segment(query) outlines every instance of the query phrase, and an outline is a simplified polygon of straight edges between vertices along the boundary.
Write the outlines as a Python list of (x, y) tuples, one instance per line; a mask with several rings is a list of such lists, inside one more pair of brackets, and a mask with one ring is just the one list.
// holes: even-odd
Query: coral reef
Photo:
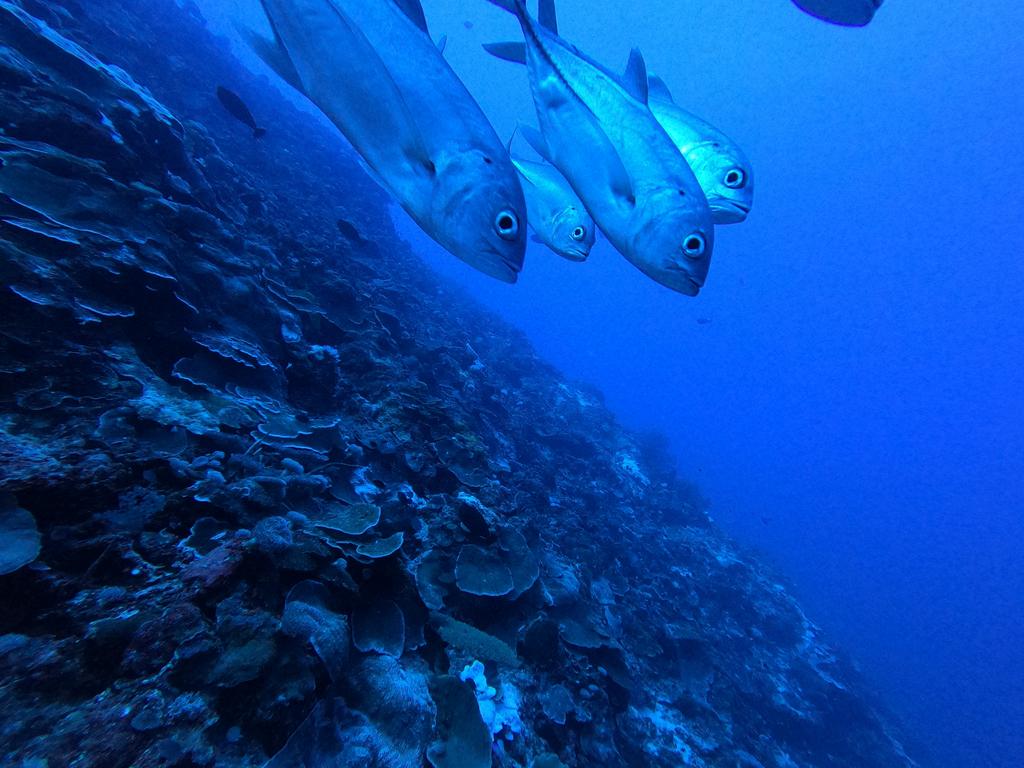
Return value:
[[(188, 3), (0, 1), (0, 265), (3, 281), (0, 320), (0, 713), (0, 754), (5, 765), (109, 768), (163, 766), (606, 766), (910, 766), (892, 727), (775, 577), (727, 542), (665, 460), (618, 426), (595, 393), (565, 380), (535, 356), (524, 338), (430, 275), (391, 229), (385, 200), (334, 136), (236, 64)], [(269, 134), (259, 144), (215, 107), (219, 81), (248, 93)]]

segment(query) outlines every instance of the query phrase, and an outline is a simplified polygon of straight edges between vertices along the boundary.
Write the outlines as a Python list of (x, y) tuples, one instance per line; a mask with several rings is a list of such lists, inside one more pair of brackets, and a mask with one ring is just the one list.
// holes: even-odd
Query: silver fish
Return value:
[[(705, 282), (713, 246), (714, 231), (707, 200), (689, 166), (646, 105), (647, 77), (642, 57), (635, 50), (626, 77), (619, 81), (529, 15), (522, 0), (489, 0), (518, 17), (526, 41), (525, 56), (541, 132), (522, 131), (537, 151), (561, 172), (615, 248), (635, 266), (662, 285), (694, 297)], [(553, 15), (553, 3), (541, 0), (541, 16)]]
[(744, 221), (751, 209), (753, 200), (753, 173), (750, 163), (738, 145), (711, 125), (675, 104), (668, 89), (658, 77), (650, 76), (649, 81), (649, 108), (682, 153), (696, 176), (707, 198), (715, 224), (730, 224)]
[(860, 27), (869, 24), (884, 0), (793, 0), (794, 4), (803, 11), (822, 20), (839, 25)]
[[(648, 78), (648, 105), (655, 117), (675, 143), (686, 159), (707, 197), (715, 224), (730, 224), (744, 221), (752, 206), (753, 188), (752, 169), (744, 154), (734, 142), (705, 121), (677, 106), (664, 82), (651, 74)], [(525, 44), (503, 43), (486, 47), (497, 55), (508, 60), (525, 61)], [(552, 5), (546, 0), (541, 5), (540, 25), (557, 35), (557, 19)], [(617, 76), (602, 65), (594, 63), (611, 77)]]
[(274, 33), (274, 40), (249, 39), (257, 53), (287, 81), (305, 95), (338, 127), (386, 189), (426, 233), (453, 254), (486, 274), (507, 282), (515, 282), (525, 254), (526, 215), (522, 189), (505, 148), (485, 116), (429, 37), (418, 0), (260, 0)]
[(595, 241), (596, 227), (591, 217), (566, 180), (553, 166), (545, 162), (536, 162), (513, 157), (512, 161), (519, 173), (527, 205), (528, 220), (538, 240), (557, 254), (569, 260), (580, 262), (586, 260)]

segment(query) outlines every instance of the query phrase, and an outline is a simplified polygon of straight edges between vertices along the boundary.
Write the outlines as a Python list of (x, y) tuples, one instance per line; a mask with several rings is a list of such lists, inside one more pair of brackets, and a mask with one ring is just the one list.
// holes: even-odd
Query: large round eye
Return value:
[(519, 220), (515, 213), (508, 210), (499, 213), (495, 219), (494, 224), (497, 233), (503, 240), (512, 241), (517, 238), (519, 231)]
[(738, 189), (743, 187), (746, 182), (746, 174), (741, 168), (732, 168), (726, 174), (724, 180), (726, 186), (733, 189)]
[(576, 226), (570, 234), (571, 238), (576, 241), (582, 241), (586, 234), (585, 228), (581, 226)]
[(693, 233), (685, 239), (683, 246), (684, 254), (688, 257), (694, 259), (700, 258), (705, 253), (706, 243), (704, 236), (699, 233)]

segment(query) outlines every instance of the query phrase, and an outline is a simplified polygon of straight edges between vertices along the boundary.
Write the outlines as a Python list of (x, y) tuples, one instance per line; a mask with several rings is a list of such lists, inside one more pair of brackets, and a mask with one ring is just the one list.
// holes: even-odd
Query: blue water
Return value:
[[(523, 329), (543, 354), (572, 376), (598, 385), (625, 424), (667, 433), (683, 473), (699, 483), (720, 525), (789, 576), (809, 613), (854, 657), (936, 766), (1024, 766), (1024, 560), (1019, 553), (1024, 536), (1024, 300), (1024, 227), (1020, 138), (1024, 133), (1024, 8), (1009, 0), (977, 4), (889, 0), (866, 30), (835, 29), (800, 13), (786, 0), (737, 0), (622, 3), (560, 0), (562, 34), (606, 64), (619, 68), (633, 45), (643, 47), (649, 67), (667, 80), (680, 104), (716, 124), (744, 147), (756, 170), (755, 208), (747, 224), (720, 229), (708, 283), (697, 300), (673, 294), (645, 278), (601, 241), (586, 264), (572, 264), (536, 247), (516, 287), (497, 284), (443, 253), (396, 210), (401, 229), (431, 265)], [(485, 57), (479, 43), (519, 37), (514, 20), (486, 3), (424, 0), (432, 30), (450, 37), (446, 55), (504, 136), (534, 117), (524, 71)], [(224, 6), (210, 0), (203, 6), (217, 20)]]
[[(559, 7), (562, 34), (605, 63), (621, 68), (632, 45), (642, 46), (650, 68), (665, 77), (681, 104), (717, 125), (744, 146), (756, 171), (755, 209), (747, 223), (720, 229), (708, 283), (697, 300), (672, 294), (643, 277), (602, 241), (583, 265), (568, 263), (536, 247), (516, 287), (496, 284), (450, 258), (408, 224), (407, 233), (434, 266), (528, 332), (540, 351), (571, 376), (597, 384), (625, 423), (668, 433), (683, 472), (700, 483), (718, 523), (790, 576), (807, 609), (859, 663), (891, 707), (904, 719), (936, 766), (1024, 766), (1024, 301), (1024, 193), (1024, 50), (1020, 45), (1024, 8), (1007, 0), (977, 4), (890, 0), (863, 31), (830, 27), (801, 14), (786, 0), (738, 0), (623, 3), (561, 0)], [(515, 21), (484, 3), (424, 2), (433, 30), (449, 34), (448, 56), (503, 135), (533, 116), (525, 75), (515, 67), (481, 57), (479, 42), (517, 37)]]

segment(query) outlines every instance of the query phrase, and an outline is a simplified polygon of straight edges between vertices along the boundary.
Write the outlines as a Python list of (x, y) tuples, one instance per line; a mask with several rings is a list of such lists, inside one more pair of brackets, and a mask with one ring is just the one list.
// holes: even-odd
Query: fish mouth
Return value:
[(714, 224), (730, 224), (743, 222), (749, 214), (751, 207), (729, 200), (718, 200), (711, 207)]
[(690, 277), (687, 277), (684, 283), (671, 286), (675, 291), (689, 297), (696, 297), (704, 284)]
[(697, 295), (703, 286), (703, 281), (695, 278), (684, 271), (684, 267), (677, 265), (667, 265), (667, 268), (678, 275), (681, 280), (677, 279), (660, 279), (652, 273), (648, 274), (656, 280), (656, 281), (676, 292), (692, 297)]
[(515, 283), (522, 268), (522, 258), (515, 260), (486, 242), (469, 253), (454, 253), (461, 259), (474, 268), (487, 275), (506, 283)]
[(568, 260), (575, 262), (585, 262), (589, 255), (589, 251), (575, 250), (566, 249), (561, 252), (561, 255)]

